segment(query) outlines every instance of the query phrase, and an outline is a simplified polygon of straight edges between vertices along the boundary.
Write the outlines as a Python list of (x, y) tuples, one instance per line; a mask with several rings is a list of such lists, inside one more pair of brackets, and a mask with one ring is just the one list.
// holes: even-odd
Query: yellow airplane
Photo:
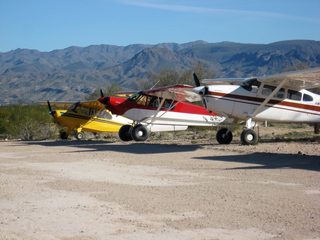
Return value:
[(85, 138), (83, 132), (93, 132), (91, 133), (106, 132), (117, 133), (122, 126), (128, 124), (132, 124), (132, 121), (122, 116), (114, 115), (109, 111), (105, 109), (104, 105), (97, 101), (80, 102), (72, 103), (53, 103), (53, 105), (61, 109), (53, 110), (51, 105), (49, 101), (47, 101), (49, 111), (50, 115), (54, 118), (55, 123), (56, 123), (61, 127), (60, 136), (61, 139), (67, 139), (71, 133), (74, 133), (75, 137), (80, 140)]

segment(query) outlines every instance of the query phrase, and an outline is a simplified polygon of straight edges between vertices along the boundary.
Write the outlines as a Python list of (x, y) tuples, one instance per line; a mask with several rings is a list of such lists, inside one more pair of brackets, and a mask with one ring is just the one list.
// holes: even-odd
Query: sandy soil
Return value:
[(79, 142), (75, 141), (54, 141), (20, 142), (0, 142), (0, 239), (60, 239), (64, 240), (119, 239), (174, 239), (217, 240), (290, 239), (303, 240), (320, 239), (320, 143), (265, 143), (254, 146), (204, 144), (140, 143), (112, 143), (96, 141)]

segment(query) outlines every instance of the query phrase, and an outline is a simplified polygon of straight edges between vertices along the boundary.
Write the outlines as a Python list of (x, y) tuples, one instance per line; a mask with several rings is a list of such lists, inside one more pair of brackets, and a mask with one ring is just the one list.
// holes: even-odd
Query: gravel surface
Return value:
[(60, 239), (64, 240), (119, 239), (129, 240), (134, 239), (182, 239), (239, 240), (269, 239), (320, 240), (320, 144), (309, 142), (291, 142), (265, 143), (254, 146), (243, 146), (236, 144), (221, 146), (216, 144), (169, 142), (130, 143), (94, 141), (44, 141), (26, 142), (0, 142), (0, 239)]

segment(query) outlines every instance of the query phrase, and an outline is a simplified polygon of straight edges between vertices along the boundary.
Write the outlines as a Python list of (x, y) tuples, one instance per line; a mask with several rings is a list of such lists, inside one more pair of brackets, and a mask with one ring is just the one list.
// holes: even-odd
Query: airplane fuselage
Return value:
[[(296, 91), (282, 88), (280, 91), (275, 94), (265, 106), (261, 108), (253, 118), (255, 120), (266, 120), (276, 122), (292, 122), (315, 123), (320, 123), (320, 96), (307, 90)], [(237, 119), (248, 119), (265, 100), (275, 88), (263, 84), (259, 87), (254, 87), (250, 90), (238, 85), (211, 85), (207, 87), (207, 94), (203, 97), (208, 110), (213, 110), (221, 114)]]
[(83, 131), (94, 132), (94, 133), (101, 132), (118, 132), (121, 126), (125, 124), (131, 124), (130, 120), (122, 117), (113, 115), (107, 112), (105, 116), (92, 116), (84, 114), (78, 113), (73, 112), (68, 110), (55, 110), (53, 116), (56, 123), (62, 127), (68, 129), (68, 132), (72, 132), (70, 131), (80, 129)]
[[(127, 98), (129, 99), (123, 99), (115, 97), (109, 97), (105, 104), (106, 108), (115, 114), (121, 115), (132, 120), (146, 125), (150, 125), (152, 131), (184, 130), (189, 126), (214, 126), (224, 121), (224, 117), (219, 116), (215, 113), (209, 111), (203, 107), (188, 103), (169, 100), (165, 100), (161, 103), (162, 99), (161, 99), (146, 95), (137, 95), (137, 97)], [(170, 127), (174, 125), (174, 128)]]

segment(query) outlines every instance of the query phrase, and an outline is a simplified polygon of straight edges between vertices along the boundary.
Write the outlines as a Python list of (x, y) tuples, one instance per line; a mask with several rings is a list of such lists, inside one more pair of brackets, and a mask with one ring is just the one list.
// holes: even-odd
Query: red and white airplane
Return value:
[[(129, 141), (133, 140), (138, 141), (145, 141), (149, 136), (150, 132), (173, 131), (186, 130), (190, 126), (215, 126), (225, 120), (225, 117), (218, 116), (215, 112), (209, 111), (204, 107), (185, 102), (181, 102), (181, 100), (196, 101), (201, 101), (201, 97), (192, 92), (193, 87), (188, 85), (177, 85), (167, 87), (141, 91), (132, 95), (128, 98), (109, 96), (104, 96), (102, 91), (99, 100), (110, 111), (114, 114), (123, 116), (134, 121), (132, 125), (125, 125), (120, 128), (119, 133), (120, 140)], [(185, 91), (185, 89), (189, 89), (191, 91)]]
[[(311, 92), (306, 89), (320, 88), (320, 67), (303, 71), (290, 72), (266, 77), (256, 77), (244, 79), (206, 79), (202, 80), (202, 85), (194, 73), (194, 77), (197, 87), (193, 89), (193, 92), (200, 95), (206, 108), (210, 111), (214, 111), (223, 116), (226, 116), (236, 121), (245, 120), (245, 127), (241, 135), (241, 143), (247, 145), (256, 144), (258, 141), (258, 137), (254, 129), (256, 125), (256, 121), (262, 121), (267, 120), (273, 122), (278, 122), (320, 124), (320, 95)], [(216, 137), (218, 142), (222, 144), (229, 144), (233, 138), (231, 129), (225, 128), (221, 128), (217, 133)]]

